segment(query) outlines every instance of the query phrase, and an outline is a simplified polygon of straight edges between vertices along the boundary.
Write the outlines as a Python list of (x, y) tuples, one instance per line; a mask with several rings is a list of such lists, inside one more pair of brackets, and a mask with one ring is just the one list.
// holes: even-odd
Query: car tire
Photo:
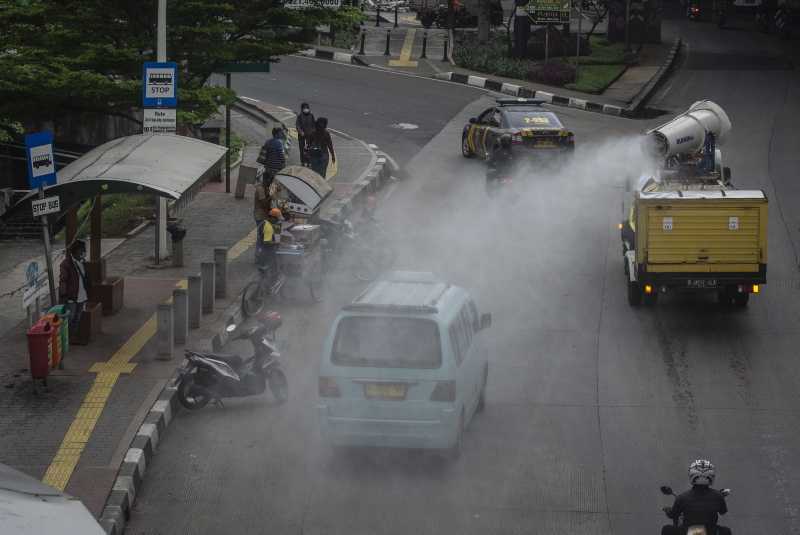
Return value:
[(484, 368), (483, 379), (483, 384), (480, 392), (478, 401), (475, 412), (478, 413), (482, 413), (485, 409), (486, 402), (485, 401), (486, 392), (486, 388), (488, 380), (488, 366)]
[(455, 442), (448, 451), (448, 458), (454, 461), (460, 459), (463, 452), (464, 419), (463, 409), (459, 418), (458, 424), (458, 428), (456, 436)]
[(469, 147), (468, 141), (468, 137), (466, 133), (462, 133), (462, 140), (461, 145), (462, 155), (466, 158), (471, 158), (475, 155)]
[(628, 302), (630, 306), (637, 307), (641, 305), (642, 301), (642, 291), (639, 284), (633, 281), (629, 281), (627, 290), (628, 292)]

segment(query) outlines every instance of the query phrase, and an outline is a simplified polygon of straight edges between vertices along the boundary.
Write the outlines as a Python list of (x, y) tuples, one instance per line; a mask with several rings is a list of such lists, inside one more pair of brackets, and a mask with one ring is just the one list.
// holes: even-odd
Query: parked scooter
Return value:
[[(275, 399), (280, 405), (288, 400), (288, 383), (279, 361), (280, 355), (275, 345), (275, 332), (283, 322), (278, 312), (271, 312), (257, 318), (260, 324), (245, 329), (239, 334), (234, 336), (233, 340), (248, 339), (254, 347), (254, 354), (245, 360), (238, 355), (207, 353), (185, 350), (186, 361), (175, 382), (179, 401), (187, 409), (194, 410), (203, 408), (211, 401), (221, 406), (223, 398), (243, 397), (263, 394), (268, 384)], [(239, 327), (232, 323), (225, 330), (230, 333), (235, 333)]]
[[(687, 535), (717, 535), (717, 533), (709, 533), (704, 525), (691, 525), (686, 527), (685, 532), (680, 526), (680, 519), (677, 515), (673, 516), (672, 512), (672, 508), (668, 506), (661, 509), (673, 521), (674, 533), (684, 533)], [(660, 488), (661, 492), (665, 495), (676, 497), (671, 487), (667, 486), (661, 486)], [(731, 490), (729, 489), (723, 489), (720, 491), (725, 498), (730, 494)]]

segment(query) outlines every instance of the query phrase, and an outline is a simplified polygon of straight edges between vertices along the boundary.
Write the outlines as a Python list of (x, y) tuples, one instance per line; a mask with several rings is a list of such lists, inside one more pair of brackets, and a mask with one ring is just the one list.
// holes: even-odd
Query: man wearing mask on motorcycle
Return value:
[(500, 186), (500, 181), (504, 179), (509, 179), (513, 176), (514, 170), (514, 155), (512, 151), (512, 137), (508, 134), (503, 134), (495, 143), (491, 154), (489, 158), (486, 176), (486, 187), (487, 193), (492, 194), (496, 188)]
[(718, 525), (718, 515), (727, 513), (727, 506), (723, 493), (711, 487), (715, 478), (715, 467), (709, 460), (696, 460), (691, 463), (688, 472), (691, 488), (685, 492), (676, 497), (674, 504), (671, 508), (665, 508), (668, 517), (674, 519), (683, 517), (680, 527), (666, 526), (662, 527), (662, 535), (685, 535), (688, 527), (694, 525), (705, 525), (707, 535), (731, 535), (731, 529)]

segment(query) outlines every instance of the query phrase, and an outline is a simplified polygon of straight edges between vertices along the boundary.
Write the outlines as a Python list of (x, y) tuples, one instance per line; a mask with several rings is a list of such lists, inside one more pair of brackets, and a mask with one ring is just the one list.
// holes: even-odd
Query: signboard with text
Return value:
[(143, 72), (143, 107), (148, 108), (175, 108), (177, 105), (177, 64), (173, 62), (145, 62)]
[(33, 217), (39, 217), (54, 213), (57, 213), (61, 211), (60, 204), (60, 197), (54, 196), (41, 199), (31, 200), (32, 213)]
[(318, 8), (320, 7), (330, 9), (339, 9), (342, 4), (342, 0), (285, 0), (283, 4), (286, 9), (297, 9)]
[(25, 141), (28, 164), (28, 176), (31, 189), (37, 189), (40, 187), (57, 184), (57, 180), (55, 164), (53, 152), (53, 135), (49, 132), (42, 132), (29, 134), (25, 136)]
[(176, 118), (177, 114), (175, 109), (144, 108), (143, 113), (143, 133), (176, 133)]
[(570, 22), (571, 6), (571, 0), (531, 0), (527, 7), (528, 13), (531, 19), (534, 24), (567, 24)]

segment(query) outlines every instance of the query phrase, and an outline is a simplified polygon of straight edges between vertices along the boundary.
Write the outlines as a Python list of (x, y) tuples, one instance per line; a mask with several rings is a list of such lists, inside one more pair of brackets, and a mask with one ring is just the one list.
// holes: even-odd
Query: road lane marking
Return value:
[(414, 43), (416, 30), (412, 28), (407, 30), (401, 52), (398, 60), (389, 60), (389, 66), (398, 67), (415, 67), (418, 65), (418, 61), (411, 61), (410, 59)]
[(331, 161), (328, 166), (326, 172), (326, 179), (330, 180), (336, 176), (338, 172), (338, 160), (334, 161)]

